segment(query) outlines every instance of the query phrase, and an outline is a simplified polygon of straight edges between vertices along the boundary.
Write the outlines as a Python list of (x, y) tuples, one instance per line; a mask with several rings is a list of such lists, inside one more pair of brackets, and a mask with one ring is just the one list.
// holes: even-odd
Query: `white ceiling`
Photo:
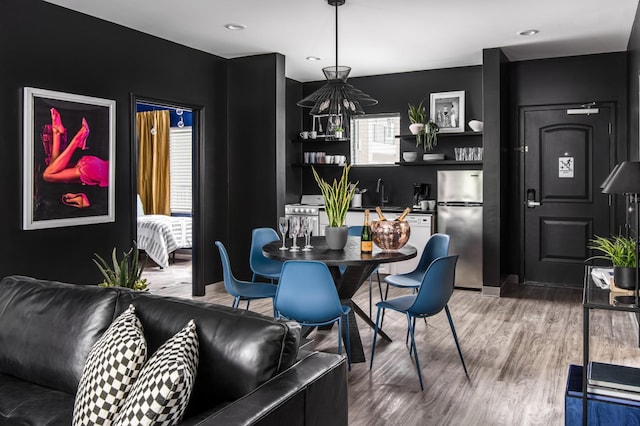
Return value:
[[(512, 61), (619, 51), (625, 51), (639, 0), (347, 0), (345, 5), (339, 7), (339, 63), (353, 67), (351, 77), (482, 64), (482, 48), (502, 47)], [(335, 9), (322, 0), (45, 0), (52, 3), (226, 58), (277, 52), (286, 56), (286, 76), (301, 82), (323, 80), (321, 68), (335, 64)], [(539, 35), (527, 37), (517, 35), (518, 30), (539, 29)], [(223, 27), (229, 23), (247, 25), (243, 31), (229, 31)], [(321, 56), (321, 61), (307, 61), (306, 56)]]

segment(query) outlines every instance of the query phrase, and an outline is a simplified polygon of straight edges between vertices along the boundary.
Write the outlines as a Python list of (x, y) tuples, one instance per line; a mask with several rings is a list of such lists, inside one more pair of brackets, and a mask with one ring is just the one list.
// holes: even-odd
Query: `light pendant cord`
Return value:
[(337, 76), (338, 70), (338, 4), (336, 1), (335, 6), (335, 45), (336, 43), (335, 50), (335, 68), (336, 74)]

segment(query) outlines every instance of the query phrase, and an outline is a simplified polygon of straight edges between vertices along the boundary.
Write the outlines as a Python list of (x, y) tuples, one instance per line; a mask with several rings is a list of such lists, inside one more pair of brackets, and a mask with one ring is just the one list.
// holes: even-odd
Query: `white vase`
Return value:
[(411, 123), (409, 127), (410, 132), (414, 135), (416, 135), (421, 132), (424, 128), (424, 124), (422, 123)]

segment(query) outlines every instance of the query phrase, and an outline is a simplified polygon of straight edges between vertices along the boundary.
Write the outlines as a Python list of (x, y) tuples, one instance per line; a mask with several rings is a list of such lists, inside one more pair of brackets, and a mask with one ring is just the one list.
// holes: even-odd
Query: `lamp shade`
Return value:
[(619, 163), (601, 185), (602, 193), (613, 194), (640, 194), (640, 162), (636, 161), (637, 162), (625, 162)]

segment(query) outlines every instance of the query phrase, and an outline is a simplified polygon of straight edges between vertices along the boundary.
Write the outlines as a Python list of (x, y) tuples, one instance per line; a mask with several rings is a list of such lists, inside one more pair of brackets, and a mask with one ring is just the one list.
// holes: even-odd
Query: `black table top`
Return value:
[[(283, 261), (290, 260), (311, 260), (320, 261), (330, 266), (335, 266), (342, 265), (351, 266), (367, 264), (377, 264), (401, 261), (413, 258), (417, 255), (417, 249), (410, 245), (405, 245), (402, 249), (395, 251), (381, 251), (374, 246), (373, 254), (363, 254), (360, 250), (360, 237), (349, 237), (346, 245), (343, 250), (330, 250), (327, 245), (325, 237), (321, 236), (315, 236), (311, 238), (311, 245), (315, 247), (309, 251), (302, 251), (292, 252), (288, 250), (278, 250), (282, 245), (282, 240), (269, 243), (263, 247), (263, 254), (267, 257), (271, 259)], [(304, 245), (304, 238), (298, 238), (298, 243)], [(292, 242), (289, 238), (286, 242), (289, 248)]]

